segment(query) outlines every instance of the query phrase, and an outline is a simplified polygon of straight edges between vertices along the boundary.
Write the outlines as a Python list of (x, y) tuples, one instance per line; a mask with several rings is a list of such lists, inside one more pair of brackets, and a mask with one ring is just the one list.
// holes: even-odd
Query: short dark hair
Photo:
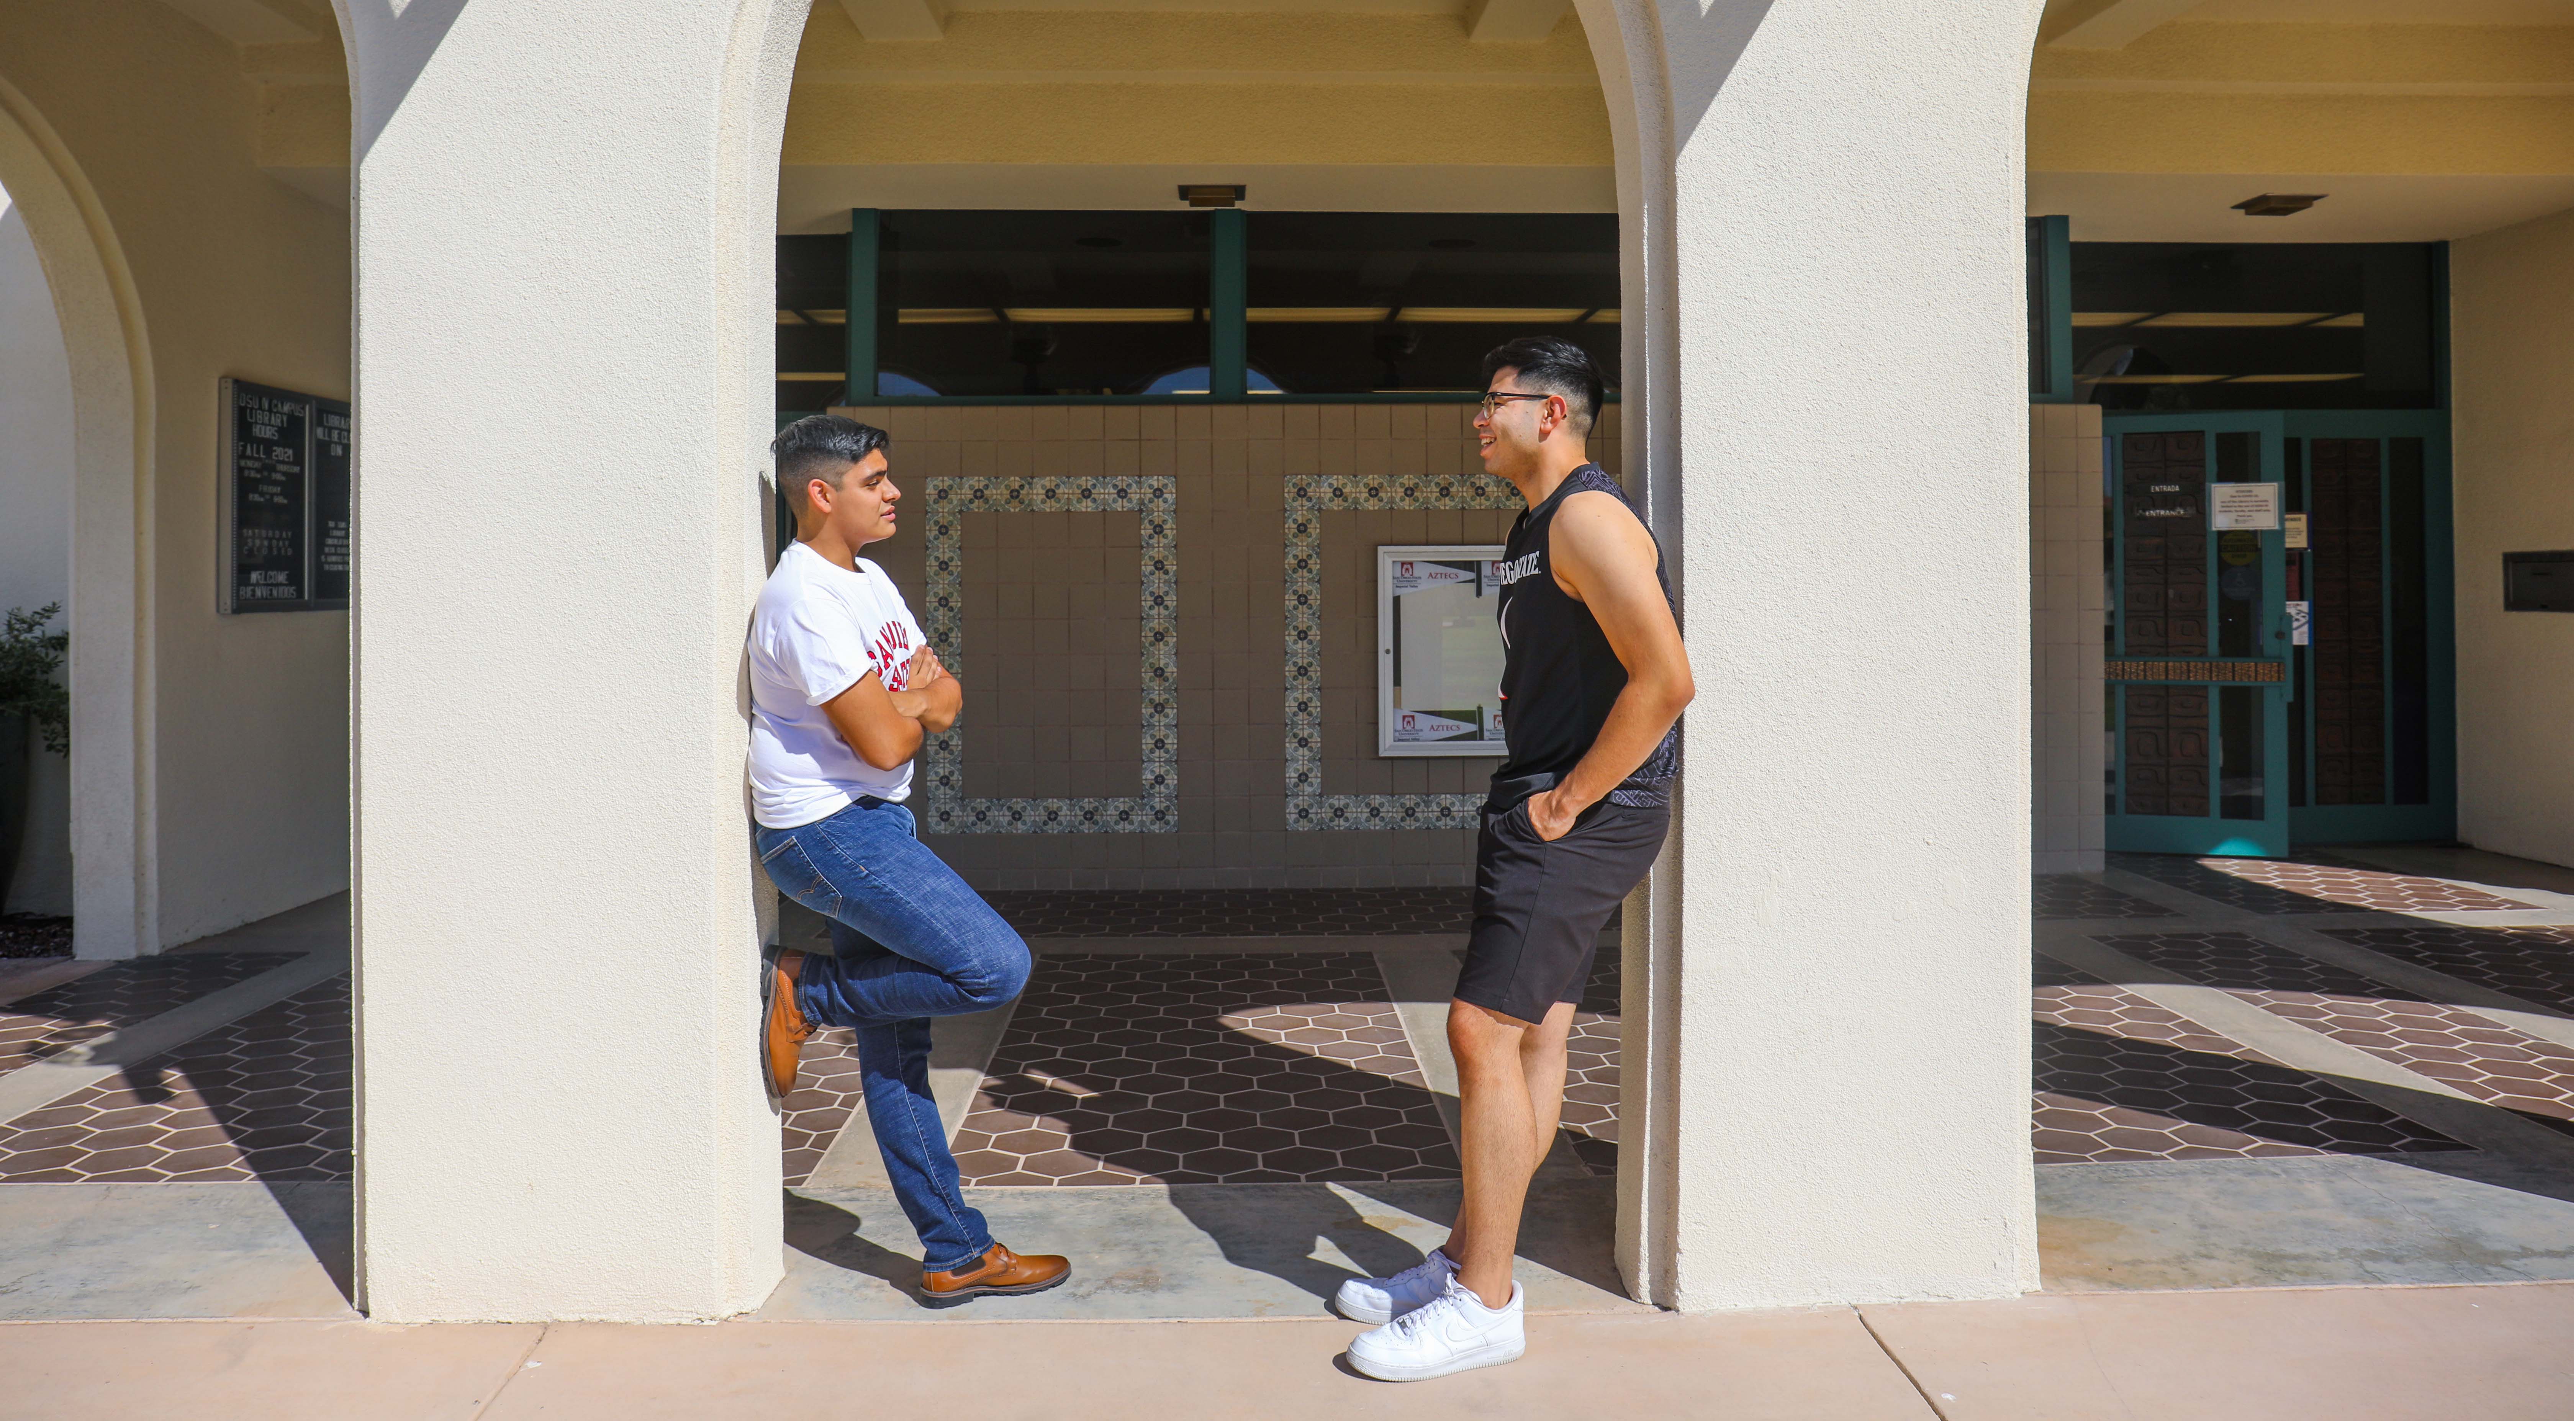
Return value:
[(1559, 337), (1531, 336), (1511, 340), (1486, 353), (1483, 364), (1485, 386), (1490, 389), (1494, 376), (1503, 369), (1513, 369), (1524, 386), (1565, 398), (1570, 421), (1578, 434), (1587, 434), (1604, 402), (1605, 385), (1591, 356), (1579, 345)]
[(884, 430), (840, 415), (820, 414), (799, 419), (779, 432), (770, 446), (780, 489), (791, 491), (793, 506), (801, 511), (807, 506), (806, 490), (811, 480), (818, 477), (837, 491), (847, 470), (870, 454), (888, 448), (891, 440)]

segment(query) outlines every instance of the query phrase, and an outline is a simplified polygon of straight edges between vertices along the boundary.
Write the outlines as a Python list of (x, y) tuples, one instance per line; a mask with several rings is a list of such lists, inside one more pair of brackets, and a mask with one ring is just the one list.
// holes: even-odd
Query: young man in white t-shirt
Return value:
[(1027, 982), (1031, 955), (1022, 940), (957, 874), (919, 842), (905, 801), (923, 734), (947, 730), (962, 707), (961, 686), (930, 649), (893, 581), (857, 552), (896, 533), (899, 492), (889, 475), (884, 431), (828, 414), (796, 421), (772, 443), (778, 481), (796, 507), (798, 530), (756, 602), (748, 644), (753, 712), (750, 775), (760, 861), (781, 892), (830, 921), (833, 956), (784, 951), (767, 970), (764, 1046), (772, 1083), (782, 1099), (794, 1086), (800, 1046), (820, 1026), (850, 1027), (857, 1038), (866, 1106), (895, 1195), (923, 1242), (923, 1297), (937, 1306), (984, 1294), (1029, 1294), (1062, 1284), (1071, 1269), (1062, 1256), (1015, 1254), (991, 1238), (982, 1215), (961, 1199), (959, 1175), (927, 1078), (931, 1018), (994, 1009), (1015, 997)]

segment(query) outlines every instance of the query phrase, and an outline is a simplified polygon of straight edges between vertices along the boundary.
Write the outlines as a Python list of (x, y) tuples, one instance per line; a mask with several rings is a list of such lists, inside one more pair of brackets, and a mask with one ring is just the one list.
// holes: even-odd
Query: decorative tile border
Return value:
[(1321, 514), (1334, 511), (1517, 509), (1523, 503), (1509, 484), (1484, 474), (1466, 475), (1296, 475), (1285, 479), (1286, 544), (1285, 549), (1286, 679), (1285, 696), (1286, 826), (1289, 830), (1474, 828), (1483, 796), (1474, 794), (1334, 795), (1324, 794), (1321, 638), (1323, 550)]
[(970, 512), (1137, 512), (1141, 513), (1140, 596), (1142, 721), (1140, 733), (1141, 793), (1131, 798), (972, 799), (964, 793), (962, 727), (926, 738), (926, 830), (941, 833), (1178, 833), (1178, 779), (1176, 478), (1169, 476), (1087, 476), (1083, 477), (949, 477), (924, 481), (928, 518), (925, 542), (927, 633), (933, 645), (963, 658), (963, 573), (961, 515)]

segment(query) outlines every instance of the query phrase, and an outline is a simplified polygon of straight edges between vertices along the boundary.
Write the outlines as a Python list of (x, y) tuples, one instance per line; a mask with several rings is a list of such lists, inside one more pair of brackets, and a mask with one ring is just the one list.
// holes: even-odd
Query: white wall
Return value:
[(1628, 248), (1626, 429), (1631, 480), (1643, 469), (1659, 535), (1679, 556), (1683, 621), (1700, 695), (1688, 714), (1674, 837), (1629, 929), (1624, 1078), (1619, 1256), (1632, 1288), (1681, 1309), (2013, 1294), (2039, 1281), (2029, 1148), (2030, 618), (2023, 246), (2024, 110), (2036, 4), (2002, 0), (1928, 6), (1880, 0), (1793, 0), (1705, 7), (1682, 0), (1578, 0), (1611, 109)]
[[(69, 603), (73, 448), (69, 367), (53, 302), (21, 211), (0, 191), (0, 610)], [(65, 915), (72, 911), (68, 758), (48, 752), (30, 735), (30, 799), (16, 870), (0, 911)], [(54, 631), (68, 627), (68, 615), (51, 624)]]
[(2453, 430), (2460, 839), (2478, 847), (2559, 864), (2571, 863), (2571, 618), (2566, 614), (2502, 611), (2501, 553), (2571, 547), (2571, 214), (2565, 211), (2453, 243), (2451, 257)]
[(803, 4), (415, 2), (351, 7), (356, 75), (357, 705), (358, 1208), (364, 1302), (377, 1320), (711, 1319), (755, 1307), (781, 1276), (780, 1138), (759, 1069), (759, 928), (744, 790), (743, 636), (762, 574), (765, 445), (774, 431), (774, 219), (779, 140)]

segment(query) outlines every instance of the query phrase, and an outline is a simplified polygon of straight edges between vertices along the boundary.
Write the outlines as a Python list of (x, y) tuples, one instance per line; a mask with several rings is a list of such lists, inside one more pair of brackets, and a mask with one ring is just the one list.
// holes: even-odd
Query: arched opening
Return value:
[[(924, 752), (911, 801), (928, 841), (1036, 945), (1032, 992), (1008, 1018), (938, 1024), (936, 1087), (968, 1187), (1035, 1209), (1060, 1185), (1130, 1185), (1138, 1219), (1168, 1196), (1158, 1227), (1221, 1244), (1240, 1307), (1330, 1293), (1338, 1265), (1247, 1263), (1268, 1246), (1214, 1222), (1244, 1188), (1325, 1202), (1350, 1189), (1424, 1220), (1457, 1188), (1455, 1077), (1441, 1023), (1467, 926), (1476, 806), (1494, 769), (1492, 672), (1474, 694), (1433, 681), (1433, 663), (1401, 654), (1401, 598), (1380, 588), (1384, 549), (1471, 567), (1496, 555), (1519, 503), (1479, 468), (1468, 427), (1486, 349), (1519, 334), (1563, 335), (1588, 349), (1618, 389), (1627, 350), (1619, 189), (1597, 57), (1563, 5), (1475, 22), (1441, 6), (1370, 15), (1286, 1), (1225, 12), (1124, 13), (1118, 5), (968, 8), (903, 28), (880, 6), (817, 4), (807, 21), (783, 145), (779, 221), (779, 419), (831, 408), (890, 430), (896, 474), (923, 513), (869, 556), (895, 579), (967, 684), (966, 717)], [(1591, 1298), (1623, 1290), (1607, 1246), (1617, 1197), (1621, 946), (1611, 936), (1585, 995), (1571, 1109), (1532, 1216), (1533, 1248)], [(813, 1085), (788, 1102), (787, 1182), (809, 1194), (883, 1182), (847, 1042), (834, 1032), (807, 1049)], [(1626, 405), (1612, 404), (1594, 430), (1593, 457), (1621, 473)], [(879, 1211), (865, 1236), (894, 1251), (915, 1248), (899, 1216)], [(1175, 996), (1151, 1023), (1120, 1023), (1138, 992)], [(821, 924), (791, 908), (782, 939), (813, 947)], [(1398, 743), (1380, 722), (1397, 712), (1435, 730)]]
[[(2476, 13), (2436, 4), (2280, 7), (2215, 0), (2201, 5), (2050, 3), (2034, 46), (2027, 136), (2034, 758), (2036, 1160), (2043, 1199), (2121, 1164), (2158, 1171), (2159, 1188), (2200, 1190), (2252, 1156), (2312, 1153), (2311, 1186), (2378, 1168), (2365, 1155), (2431, 1163), (2473, 1140), (2505, 1169), (2555, 1171), (2570, 1109), (2562, 1090), (2478, 1085), (2461, 1101), (2439, 1083), (2564, 1050), (2564, 945), (2503, 927), (2531, 889), (2564, 893), (2568, 848), (2567, 627), (2563, 589), (2567, 499), (2569, 198), (2563, 93), (2566, 8), (2504, 3)], [(2055, 1271), (2075, 1287), (2103, 1262), (2057, 1245), (2138, 1207), (2117, 1190), (2090, 1189), (2080, 1224), (2040, 1216)], [(2479, 1043), (2454, 1053), (2420, 1030), (2370, 1036), (2356, 1022), (2429, 1002)], [(2303, 1017), (2284, 1002), (2332, 974), (2335, 1014)], [(2415, 1266), (2425, 1243), (2392, 1238), (2371, 1274)], [(2202, 1195), (2213, 1208), (2262, 1212), (2259, 1186)], [(2367, 1206), (2334, 1219), (2338, 1238), (2367, 1233)], [(2415, 916), (2356, 932), (2364, 910)], [(2266, 1004), (2266, 1015), (2230, 1016), (2235, 998)], [(2114, 932), (2118, 914), (2158, 920)]]
[[(205, 1201), (305, 1307), (345, 1308), (346, 1228), (297, 1226), (342, 1215), (352, 1164), (346, 900), (349, 872), (347, 412), (349, 308), (345, 158), (328, 161), (346, 116), (333, 102), (343, 63), (329, 8), (211, 10), (205, 22), (158, 3), (113, 5), (0, 19), (0, 343), (10, 364), (0, 476), (1, 605), (64, 604), (68, 754), (52, 764), (38, 744), (35, 816), (8, 907), (39, 891), (71, 924), (73, 955), (0, 963), (11, 1047), (0, 1090), (0, 1186), (53, 1189), (101, 1206), (98, 1231), (56, 1256), (64, 1269), (131, 1264), (147, 1311), (190, 1289), (206, 1255), (149, 1243), (181, 1192)], [(233, 392), (256, 388), (293, 419), (249, 419)], [(335, 596), (318, 595), (315, 572), (343, 577)], [(316, 469), (337, 452), (336, 482)]]
[[(67, 648), (74, 457), (69, 368), (58, 321), (25, 215), (0, 190), (0, 425), (12, 433), (0, 450), (0, 604), (13, 618), (7, 629), (18, 677), (53, 665)], [(68, 931), (73, 905), (67, 703), (58, 722), (41, 691), (14, 683), (9, 698), (35, 712), (21, 711), (0, 728), (0, 918), (12, 949), (31, 950)]]
[(113, 959), (158, 950), (147, 720), (140, 688), (147, 589), (141, 585), (135, 532), (151, 457), (145, 438), (152, 383), (131, 276), (101, 204), (68, 148), (20, 90), (0, 88), (0, 183), (10, 195), (9, 305), (12, 364), (23, 362), (25, 382), (13, 387), (13, 434), (12, 523), (14, 576), (23, 581), (12, 605), (61, 607), (47, 631), (67, 636), (65, 752), (57, 757), (39, 738), (30, 754), (18, 841), (28, 878), (13, 876), (12, 901), (74, 919), (80, 957)]

